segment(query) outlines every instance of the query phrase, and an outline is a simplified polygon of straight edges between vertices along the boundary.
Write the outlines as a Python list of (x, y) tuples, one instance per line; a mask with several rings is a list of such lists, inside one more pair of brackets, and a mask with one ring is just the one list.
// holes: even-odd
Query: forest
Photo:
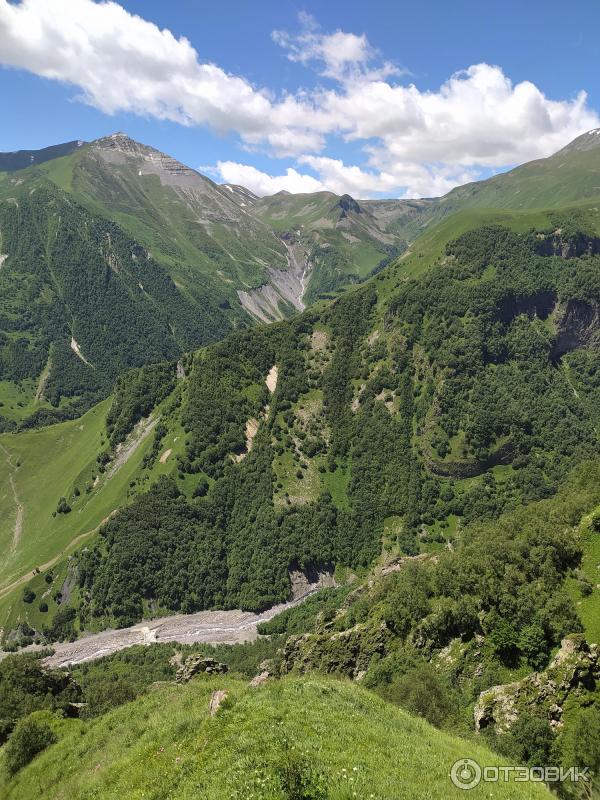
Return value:
[[(380, 298), (375, 281), (340, 298), (319, 314), (308, 312), (296, 320), (239, 333), (198, 352), (189, 360), (183, 396), (163, 424), (165, 431), (177, 418), (185, 431), (185, 452), (178, 457), (176, 471), (136, 498), (103, 528), (98, 545), (80, 556), (81, 620), (127, 625), (141, 618), (148, 606), (186, 612), (213, 607), (260, 609), (289, 598), (289, 569), (317, 565), (363, 570), (381, 553), (382, 543), (410, 556), (453, 545), (459, 527), (494, 518), (555, 494), (573, 468), (595, 455), (599, 375), (594, 350), (585, 347), (594, 330), (577, 328), (567, 312), (574, 300), (592, 308), (600, 291), (596, 255), (566, 259), (544, 253), (539, 233), (518, 235), (498, 226), (471, 232), (450, 244), (440, 264), (420, 278), (400, 282), (389, 297)], [(141, 369), (120, 382), (108, 422), (113, 444), (172, 389), (170, 370), (160, 366)], [(260, 421), (250, 452), (246, 452), (246, 420)], [(271, 397), (264, 378), (274, 364), (280, 377)], [(567, 337), (571, 345), (558, 356), (556, 346)]]

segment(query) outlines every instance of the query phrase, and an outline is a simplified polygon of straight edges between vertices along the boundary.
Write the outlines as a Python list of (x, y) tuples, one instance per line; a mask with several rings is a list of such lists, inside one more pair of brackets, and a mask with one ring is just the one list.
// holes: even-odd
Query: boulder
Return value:
[(212, 674), (222, 674), (228, 671), (228, 666), (212, 658), (199, 655), (192, 655), (187, 658), (182, 666), (177, 670), (176, 677), (176, 682), (181, 684), (186, 683), (194, 676), (201, 673)]
[(209, 708), (210, 716), (214, 717), (222, 704), (228, 696), (228, 692), (224, 690), (218, 690), (213, 692), (209, 703)]

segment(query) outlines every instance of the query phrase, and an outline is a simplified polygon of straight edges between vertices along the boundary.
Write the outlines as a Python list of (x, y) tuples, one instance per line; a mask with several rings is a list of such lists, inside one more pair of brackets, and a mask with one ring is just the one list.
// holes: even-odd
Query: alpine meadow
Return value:
[[(175, 800), (422, 800), (470, 797), (600, 799), (600, 108), (592, 19), (600, 23), (595, 3), (577, 0), (581, 18), (568, 33), (538, 0), (530, 8), (392, 4), (386, 0), (295, 9), (227, 0), (218, 8), (91, 0), (0, 0), (0, 78), (8, 121), (0, 137), (0, 358), (0, 795), (8, 800)], [(566, 63), (553, 63), (560, 41)]]

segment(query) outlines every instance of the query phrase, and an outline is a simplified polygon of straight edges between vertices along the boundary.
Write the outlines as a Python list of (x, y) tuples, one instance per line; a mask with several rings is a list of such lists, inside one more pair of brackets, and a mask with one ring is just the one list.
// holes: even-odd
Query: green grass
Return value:
[[(0, 476), (0, 547), (6, 555), (0, 563), (0, 627), (21, 618), (29, 619), (37, 609), (37, 601), (30, 606), (14, 601), (16, 592), (21, 593), (22, 584), (9, 594), (2, 593), (12, 582), (54, 560), (59, 561), (77, 546), (89, 543), (101, 522), (127, 501), (130, 483), (139, 471), (141, 461), (151, 442), (152, 436), (147, 437), (129, 459), (111, 477), (99, 475), (95, 457), (105, 446), (105, 419), (110, 400), (106, 400), (93, 408), (81, 418), (45, 428), (0, 436), (0, 456), (3, 466)], [(23, 506), (22, 530), (16, 542), (15, 537), (16, 505), (11, 476), (19, 503)], [(71, 513), (53, 515), (60, 497), (66, 497), (72, 509)], [(99, 476), (96, 486), (86, 493), (86, 488), (92, 481), (94, 475)], [(79, 497), (74, 496), (75, 486), (80, 491)]]
[[(288, 798), (326, 798), (330, 800), (401, 800), (445, 800), (466, 795), (451, 784), (449, 773), (453, 763), (463, 757), (475, 758), (482, 766), (506, 763), (480, 745), (448, 735), (390, 705), (355, 684), (322, 678), (283, 679), (253, 690), (238, 680), (222, 676), (196, 679), (187, 685), (159, 684), (149, 694), (91, 722), (55, 722), (59, 741), (37, 757), (13, 779), (0, 786), (4, 800), (101, 798), (107, 800), (175, 799), (180, 800), (284, 800)], [(469, 797), (522, 798), (552, 797), (543, 785), (531, 783), (483, 783), (469, 792)], [(230, 694), (214, 719), (207, 713), (211, 693), (222, 688)], [(304, 794), (283, 789), (296, 777), (305, 784)]]

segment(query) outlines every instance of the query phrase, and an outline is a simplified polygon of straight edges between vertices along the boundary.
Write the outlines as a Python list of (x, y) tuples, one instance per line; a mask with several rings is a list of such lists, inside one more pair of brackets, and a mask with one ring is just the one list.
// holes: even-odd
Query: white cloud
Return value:
[[(286, 135), (290, 141), (296, 131), (300, 147), (318, 151), (321, 144), (319, 134), (312, 133), (307, 123), (311, 110), (291, 96), (278, 103), (272, 101), (267, 91), (255, 89), (245, 78), (228, 74), (217, 65), (200, 62), (197, 52), (186, 38), (175, 38), (171, 32), (128, 12), (116, 2), (97, 3), (90, 0), (22, 0), (18, 5), (0, 0), (0, 63), (27, 70), (43, 77), (78, 87), (85, 102), (109, 114), (125, 111), (175, 121), (185, 125), (208, 125), (220, 131), (237, 131), (246, 142), (271, 144), (274, 151), (278, 151), (278, 142)], [(301, 121), (297, 132), (296, 121)]]
[(320, 99), (323, 110), (337, 120), (341, 132), (350, 140), (379, 139), (372, 163), (380, 165), (394, 159), (462, 165), (502, 166), (549, 155), (578, 135), (596, 126), (599, 120), (598, 114), (587, 106), (585, 92), (580, 92), (574, 100), (550, 101), (533, 83), (526, 81), (514, 85), (498, 66), (478, 64), (454, 75), (436, 91), (421, 91), (415, 86), (393, 85), (384, 81), (356, 82), (344, 92), (328, 92)]
[(298, 158), (298, 162), (311, 168), (319, 177), (300, 172), (293, 168), (288, 168), (284, 174), (273, 176), (250, 165), (230, 161), (218, 162), (216, 168), (205, 167), (200, 169), (220, 177), (226, 183), (241, 184), (260, 196), (271, 195), (283, 190), (293, 193), (302, 193), (326, 190), (339, 194), (349, 194), (359, 199), (382, 195), (390, 197), (418, 197), (443, 195), (455, 186), (475, 179), (475, 174), (465, 170), (458, 172), (442, 167), (431, 169), (423, 165), (410, 163), (396, 164), (392, 172), (366, 171), (357, 166), (344, 164), (342, 160), (321, 156), (304, 155)]
[[(378, 55), (365, 36), (339, 30), (324, 34), (313, 19), (303, 14), (300, 34), (277, 32), (272, 35), (293, 61), (313, 66), (334, 81), (333, 86), (277, 95), (213, 64), (203, 63), (190, 41), (126, 11), (119, 3), (88, 0), (22, 0), (18, 4), (0, 0), (0, 63), (77, 87), (83, 100), (109, 114), (124, 111), (238, 134), (245, 150), (261, 149), (275, 156), (295, 158), (317, 172), (318, 179), (291, 168), (284, 175), (270, 176), (256, 170), (255, 182), (307, 186), (313, 181), (329, 187), (343, 187), (360, 197), (374, 193), (438, 195), (465, 178), (475, 178), (483, 169), (499, 168), (551, 154), (587, 129), (600, 127), (600, 116), (588, 106), (584, 91), (571, 99), (550, 99), (529, 80), (514, 85), (500, 67), (482, 63), (455, 74), (434, 91), (399, 82), (397, 69), (378, 62)], [(345, 165), (328, 152), (336, 139), (356, 142), (363, 148), (365, 166)]]
[(387, 171), (365, 170), (355, 166), (344, 165), (343, 161), (322, 156), (312, 156), (308, 155), (299, 157), (298, 161), (311, 167), (318, 175), (321, 182), (329, 189), (339, 194), (348, 193), (360, 199), (382, 194), (391, 197), (414, 197), (439, 196), (444, 194), (454, 187), (475, 179), (476, 175), (468, 170), (454, 170), (443, 165), (432, 166), (411, 162), (394, 162)]
[(312, 176), (300, 173), (292, 167), (288, 168), (285, 174), (272, 176), (252, 166), (230, 161), (218, 161), (216, 170), (225, 183), (243, 185), (259, 196), (271, 195), (283, 190), (293, 193), (308, 193), (322, 190), (326, 188), (324, 184)]
[(375, 54), (365, 34), (359, 35), (338, 30), (331, 34), (323, 34), (313, 17), (306, 13), (301, 13), (299, 17), (302, 29), (299, 34), (291, 34), (285, 31), (277, 30), (272, 32), (273, 41), (285, 49), (289, 60), (306, 64), (316, 62), (321, 67), (321, 74), (340, 80), (348, 70), (364, 69)]

